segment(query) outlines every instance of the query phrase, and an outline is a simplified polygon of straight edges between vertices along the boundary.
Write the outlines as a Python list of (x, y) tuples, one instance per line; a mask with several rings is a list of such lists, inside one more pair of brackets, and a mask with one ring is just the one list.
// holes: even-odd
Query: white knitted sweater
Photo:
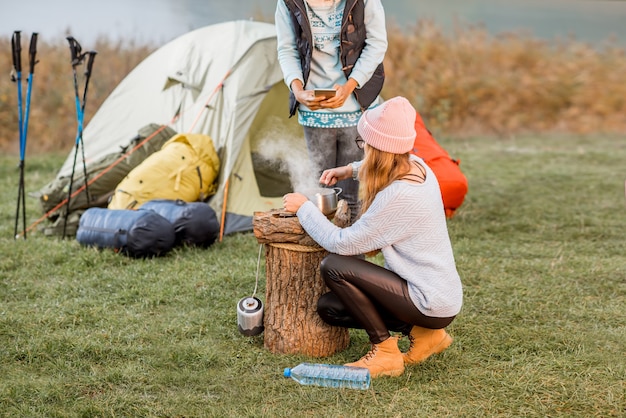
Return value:
[(378, 193), (369, 209), (351, 226), (343, 229), (336, 226), (324, 216), (312, 202), (308, 201), (300, 207), (297, 213), (301, 225), (316, 242), (330, 252), (342, 255), (357, 255), (380, 249), (384, 255), (385, 267), (407, 280), (411, 299), (423, 314), (432, 317), (450, 317), (459, 313), (462, 305), (462, 285), (456, 266), (447, 227), (439, 185), (433, 172), (421, 159), (414, 157), (427, 169), (427, 178), (423, 184), (401, 181), (396, 181)]

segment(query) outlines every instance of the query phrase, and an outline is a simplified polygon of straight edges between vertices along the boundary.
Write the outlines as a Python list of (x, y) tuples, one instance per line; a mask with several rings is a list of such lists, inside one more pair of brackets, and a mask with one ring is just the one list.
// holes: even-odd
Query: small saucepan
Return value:
[(318, 207), (323, 214), (327, 216), (334, 214), (337, 209), (338, 201), (338, 195), (342, 193), (342, 189), (338, 187), (332, 188), (321, 188), (309, 189), (301, 192)]

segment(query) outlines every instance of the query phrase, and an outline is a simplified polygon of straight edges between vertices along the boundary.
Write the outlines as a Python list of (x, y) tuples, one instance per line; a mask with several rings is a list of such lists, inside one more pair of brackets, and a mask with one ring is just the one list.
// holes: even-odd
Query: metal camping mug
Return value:
[(310, 201), (311, 200), (318, 207), (323, 214), (327, 216), (333, 214), (337, 210), (338, 200), (338, 195), (342, 193), (342, 189), (338, 187), (332, 188), (320, 188), (308, 190), (304, 193)]

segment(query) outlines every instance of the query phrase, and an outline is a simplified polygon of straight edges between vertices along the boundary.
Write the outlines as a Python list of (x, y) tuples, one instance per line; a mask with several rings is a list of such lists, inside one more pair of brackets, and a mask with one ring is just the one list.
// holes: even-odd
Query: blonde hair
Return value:
[(409, 153), (401, 154), (394, 154), (378, 150), (368, 145), (363, 163), (359, 169), (358, 176), (360, 181), (359, 192), (359, 197), (361, 201), (361, 205), (360, 214), (365, 213), (372, 203), (377, 193), (384, 189), (394, 181), (399, 179), (406, 175), (410, 170), (409, 159)]

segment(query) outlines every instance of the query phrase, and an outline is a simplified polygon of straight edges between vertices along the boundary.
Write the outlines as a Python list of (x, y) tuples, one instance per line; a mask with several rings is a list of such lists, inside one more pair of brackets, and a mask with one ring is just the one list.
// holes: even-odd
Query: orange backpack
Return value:
[(446, 217), (451, 218), (454, 214), (456, 210), (463, 202), (468, 189), (468, 182), (466, 177), (461, 171), (459, 166), (460, 160), (452, 159), (445, 149), (440, 146), (426, 127), (419, 113), (417, 113), (415, 124), (416, 136), (412, 153), (423, 159), (436, 175), (441, 191)]

